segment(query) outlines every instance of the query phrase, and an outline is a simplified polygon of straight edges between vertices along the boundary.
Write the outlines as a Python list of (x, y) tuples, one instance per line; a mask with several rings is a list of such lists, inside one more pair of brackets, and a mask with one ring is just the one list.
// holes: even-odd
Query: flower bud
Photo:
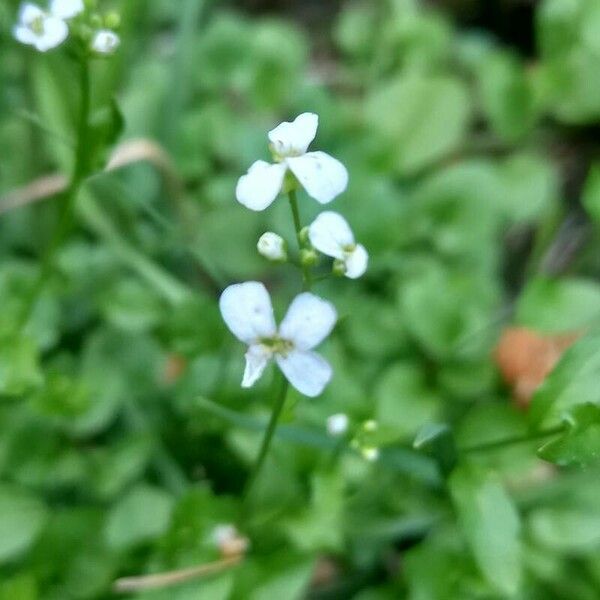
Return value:
[(285, 262), (287, 258), (286, 241), (280, 236), (273, 232), (265, 232), (259, 239), (257, 245), (257, 249), (260, 254), (269, 260), (279, 262)]
[(108, 29), (114, 30), (119, 28), (121, 23), (121, 19), (120, 14), (114, 11), (110, 11), (112, 12), (107, 13), (104, 19), (104, 26)]
[(349, 423), (349, 419), (347, 415), (343, 413), (338, 413), (328, 417), (326, 422), (328, 434), (333, 437), (340, 436), (346, 433)]
[(117, 49), (120, 44), (120, 39), (118, 35), (110, 30), (104, 29), (96, 32), (91, 42), (92, 49), (99, 54), (103, 54), (105, 55), (112, 54)]
[(316, 264), (318, 259), (317, 253), (312, 249), (302, 249), (300, 252), (300, 261), (303, 266), (312, 266)]
[(370, 462), (376, 461), (379, 457), (380, 453), (378, 448), (374, 447), (364, 447), (361, 449), (361, 453), (364, 459)]
[(344, 277), (346, 270), (346, 266), (343, 260), (337, 259), (333, 261), (332, 271), (333, 275), (340, 277)]
[(309, 241), (309, 228), (305, 226), (300, 230), (299, 237), (301, 243), (306, 245)]
[(363, 430), (366, 432), (372, 432), (376, 431), (378, 427), (378, 423), (375, 420), (372, 419), (365, 421), (362, 426)]

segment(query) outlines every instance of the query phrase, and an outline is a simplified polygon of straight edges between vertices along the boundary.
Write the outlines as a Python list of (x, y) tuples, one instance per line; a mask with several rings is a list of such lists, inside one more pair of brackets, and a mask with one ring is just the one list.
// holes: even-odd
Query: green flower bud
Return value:
[(318, 260), (318, 256), (316, 252), (312, 249), (302, 249), (300, 252), (300, 261), (303, 266), (312, 266), (316, 264)]

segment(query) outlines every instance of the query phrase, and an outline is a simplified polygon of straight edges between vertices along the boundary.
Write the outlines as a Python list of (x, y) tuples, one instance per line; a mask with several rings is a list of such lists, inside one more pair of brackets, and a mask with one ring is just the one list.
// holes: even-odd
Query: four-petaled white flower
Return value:
[(94, 51), (100, 54), (111, 54), (117, 49), (120, 44), (120, 38), (116, 33), (110, 30), (104, 29), (96, 32), (92, 40), (91, 46)]
[(85, 7), (84, 6), (83, 0), (52, 0), (50, 4), (50, 11), (52, 15), (61, 19), (69, 19), (74, 17), (83, 12)]
[(348, 416), (344, 413), (338, 413), (329, 416), (326, 421), (328, 434), (335, 437), (340, 436), (346, 433), (349, 424), (349, 420)]
[(69, 31), (67, 24), (60, 18), (43, 10), (37, 5), (30, 3), (24, 3), (20, 9), (18, 22), (13, 29), (13, 35), (21, 43), (33, 46), (40, 52), (45, 52), (58, 46), (66, 40)]
[(259, 211), (266, 209), (276, 198), (282, 189), (287, 171), (290, 170), (309, 195), (321, 203), (328, 203), (345, 190), (348, 182), (348, 173), (343, 164), (323, 151), (307, 152), (308, 147), (315, 137), (318, 126), (318, 115), (311, 113), (303, 113), (292, 122), (284, 122), (268, 133), (271, 148), (276, 162), (272, 164), (262, 160), (256, 161), (244, 176), (239, 179), (236, 190), (236, 196), (239, 202), (252, 210)]
[(237, 338), (248, 345), (245, 370), (241, 387), (250, 387), (260, 378), (270, 360), (274, 359), (290, 383), (301, 393), (310, 397), (319, 396), (331, 378), (332, 370), (328, 362), (312, 350), (324, 340), (334, 327), (337, 317), (336, 311), (332, 304), (308, 292), (301, 293), (293, 300), (279, 328), (276, 327), (270, 296), (264, 285), (258, 282), (248, 282), (229, 286), (220, 297), (220, 309), (225, 323)]
[(273, 232), (265, 232), (259, 239), (257, 243), (257, 249), (260, 254), (269, 260), (274, 261), (283, 261), (287, 260), (286, 241), (280, 236)]
[(368, 254), (363, 245), (355, 243), (354, 235), (346, 220), (338, 213), (327, 211), (320, 214), (309, 227), (308, 233), (311, 244), (322, 253), (339, 260), (345, 276), (354, 279), (364, 274), (368, 265)]

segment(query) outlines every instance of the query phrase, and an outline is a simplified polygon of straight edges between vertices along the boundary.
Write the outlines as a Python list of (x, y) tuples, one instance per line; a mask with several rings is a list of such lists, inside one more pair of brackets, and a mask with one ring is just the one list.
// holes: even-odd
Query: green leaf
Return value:
[(26, 573), (0, 582), (0, 600), (36, 600), (39, 598), (38, 591), (38, 587), (35, 579), (33, 575)]
[(577, 406), (569, 413), (567, 421), (570, 427), (566, 434), (545, 444), (538, 452), (540, 457), (561, 466), (569, 466), (590, 467), (600, 464), (600, 407), (596, 405), (586, 405)]
[(516, 56), (507, 52), (498, 51), (491, 54), (480, 63), (478, 72), (479, 86), (483, 109), (494, 131), (502, 138), (508, 141), (514, 141), (522, 137), (529, 132), (534, 125), (537, 115), (533, 90), (526, 76), (525, 69)]
[(574, 332), (583, 330), (596, 322), (600, 319), (600, 284), (594, 281), (581, 278), (552, 279), (544, 276), (538, 276), (529, 281), (518, 301), (516, 312), (516, 319), (519, 324), (547, 333)]
[(2, 484), (0, 488), (0, 563), (10, 561), (26, 551), (39, 536), (46, 521), (47, 515), (46, 507), (40, 500), (19, 488), (8, 484)]
[(590, 216), (597, 226), (600, 226), (600, 163), (597, 163), (591, 168), (586, 181), (582, 197), (582, 203)]
[(39, 386), (43, 380), (43, 375), (40, 368), (37, 348), (28, 338), (20, 337), (16, 339), (0, 339), (0, 395), (13, 396), (18, 396)]
[(127, 549), (154, 540), (165, 532), (169, 526), (173, 505), (173, 498), (161, 489), (139, 484), (113, 506), (109, 514), (104, 532), (107, 543), (112, 547), (119, 550)]
[(271, 577), (264, 583), (256, 587), (248, 597), (251, 600), (271, 600), (274, 598), (283, 598), (291, 600), (299, 600), (304, 597), (310, 581), (314, 567), (314, 561), (303, 561), (296, 565), (278, 573)]
[(600, 331), (595, 329), (566, 351), (559, 363), (545, 380), (534, 396), (530, 409), (530, 420), (533, 426), (538, 428), (542, 426), (555, 424), (561, 420), (578, 405), (589, 404), (600, 405), (600, 387), (597, 383), (600, 379)]
[(586, 554), (600, 547), (600, 513), (587, 509), (553, 508), (540, 508), (531, 515), (529, 525), (532, 535), (537, 542), (546, 547), (561, 552), (573, 552)]
[(449, 486), (462, 528), (480, 569), (490, 583), (503, 593), (509, 595), (514, 594), (519, 590), (521, 583), (521, 549), (519, 516), (513, 503), (500, 482), (493, 474), (464, 464), (456, 469), (450, 477)]
[(427, 77), (419, 75), (407, 75), (385, 84), (374, 91), (367, 101), (366, 116), (368, 122), (375, 134), (380, 136), (382, 145), (381, 152), (387, 154), (387, 160), (400, 174), (411, 175), (448, 155), (459, 147), (467, 130), (470, 118), (470, 108), (468, 92), (460, 80), (448, 77)]
[(433, 391), (427, 385), (425, 375), (418, 366), (412, 363), (396, 363), (382, 374), (374, 393), (376, 405), (376, 417), (378, 421), (397, 432), (397, 438), (413, 436), (418, 429), (427, 422), (434, 419), (439, 407), (439, 400)]

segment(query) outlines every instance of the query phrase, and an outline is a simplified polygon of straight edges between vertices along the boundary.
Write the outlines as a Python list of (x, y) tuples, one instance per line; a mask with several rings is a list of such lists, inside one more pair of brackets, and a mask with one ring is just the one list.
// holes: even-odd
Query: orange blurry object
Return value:
[(543, 335), (534, 330), (522, 327), (511, 327), (504, 330), (495, 352), (495, 359), (498, 366), (506, 383), (511, 386), (517, 404), (523, 408), (527, 408), (535, 391), (558, 362), (564, 351), (580, 337), (580, 333), (569, 333), (557, 335)]

